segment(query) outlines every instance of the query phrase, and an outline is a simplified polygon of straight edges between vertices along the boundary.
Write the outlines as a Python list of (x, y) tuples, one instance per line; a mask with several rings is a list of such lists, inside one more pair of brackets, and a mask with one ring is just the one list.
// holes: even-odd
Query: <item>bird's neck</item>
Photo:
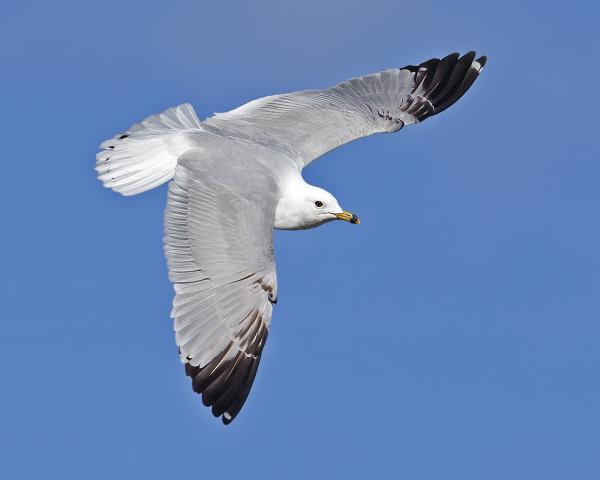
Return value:
[(301, 175), (297, 174), (289, 177), (283, 184), (283, 188), (280, 189), (282, 195), (278, 202), (275, 215), (275, 222), (274, 227), (278, 229), (296, 230), (310, 228), (316, 226), (314, 223), (314, 218), (307, 214), (306, 205), (307, 191), (312, 187), (305, 182)]

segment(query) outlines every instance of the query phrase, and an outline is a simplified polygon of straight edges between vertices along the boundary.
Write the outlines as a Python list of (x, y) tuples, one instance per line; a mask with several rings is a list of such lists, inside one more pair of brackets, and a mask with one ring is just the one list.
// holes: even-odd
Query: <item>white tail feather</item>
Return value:
[(96, 155), (96, 171), (104, 186), (124, 195), (134, 195), (148, 190), (167, 182), (173, 177), (178, 157), (192, 145), (189, 139), (191, 132), (203, 131), (198, 118), (191, 104), (183, 104), (156, 115), (149, 116), (140, 123), (134, 125), (128, 130), (101, 144), (102, 151)]

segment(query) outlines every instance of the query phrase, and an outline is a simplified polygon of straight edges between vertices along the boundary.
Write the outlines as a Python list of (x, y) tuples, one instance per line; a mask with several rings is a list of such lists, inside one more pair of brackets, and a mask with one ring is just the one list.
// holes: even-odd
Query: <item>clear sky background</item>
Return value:
[[(600, 479), (600, 252), (598, 112), (599, 48), (595, 2), (369, 1), (236, 2), (164, 1), (33, 2), (4, 2), (0, 16), (2, 177), (2, 334), (0, 338), (0, 477), (25, 479), (188, 478), (304, 479), (309, 478), (398, 478), (413, 480)], [(466, 96), (444, 113), (394, 135), (377, 135), (336, 150), (304, 171), (307, 181), (327, 188), (363, 221), (359, 227), (340, 222), (305, 232), (277, 232), (276, 243), (280, 294), (263, 359), (250, 398), (236, 421), (226, 428), (204, 408), (179, 363), (169, 315), (172, 295), (162, 251), (162, 221), (166, 187), (127, 199), (101, 187), (93, 169), (98, 143), (147, 116), (183, 102), (192, 102), (201, 118), (268, 94), (328, 86), (354, 76), (472, 49), (490, 56), (486, 70)]]

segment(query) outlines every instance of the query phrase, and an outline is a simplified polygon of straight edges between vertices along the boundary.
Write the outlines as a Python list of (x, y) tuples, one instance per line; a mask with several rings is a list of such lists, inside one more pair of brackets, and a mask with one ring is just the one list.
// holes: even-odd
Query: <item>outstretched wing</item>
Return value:
[(192, 379), (194, 391), (202, 394), (203, 403), (227, 424), (238, 414), (248, 395), (256, 373), (267, 336), (273, 305), (276, 301), (277, 287), (272, 240), (275, 204), (275, 190), (266, 177), (252, 179), (236, 190), (227, 187), (221, 180), (212, 182), (210, 175), (193, 173), (193, 162), (187, 164), (186, 157), (193, 157), (194, 151), (182, 155), (169, 191), (165, 220), (165, 248), (170, 278), (176, 290), (172, 313), (181, 360), (185, 364), (186, 372)]
[(470, 52), (461, 57), (456, 52), (442, 59), (431, 59), (417, 66), (410, 65), (399, 69), (392, 69), (346, 81), (328, 89), (298, 92), (261, 98), (226, 113), (217, 114), (203, 123), (230, 133), (252, 138), (260, 143), (280, 145), (290, 149), (303, 160), (304, 166), (332, 149), (350, 141), (379, 132), (395, 132), (404, 126), (419, 122), (446, 109), (457, 101), (475, 81), (486, 62), (485, 55), (475, 60), (476, 52)]

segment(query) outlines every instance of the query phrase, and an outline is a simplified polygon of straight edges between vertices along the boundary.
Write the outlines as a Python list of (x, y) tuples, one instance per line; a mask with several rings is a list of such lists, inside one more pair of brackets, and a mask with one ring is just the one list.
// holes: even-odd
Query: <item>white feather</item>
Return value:
[(203, 131), (198, 118), (191, 105), (184, 104), (169, 109), (158, 115), (152, 115), (123, 133), (101, 144), (102, 151), (96, 155), (96, 171), (104, 186), (124, 195), (134, 195), (149, 190), (166, 182), (173, 178), (178, 157), (192, 146), (191, 133)]

